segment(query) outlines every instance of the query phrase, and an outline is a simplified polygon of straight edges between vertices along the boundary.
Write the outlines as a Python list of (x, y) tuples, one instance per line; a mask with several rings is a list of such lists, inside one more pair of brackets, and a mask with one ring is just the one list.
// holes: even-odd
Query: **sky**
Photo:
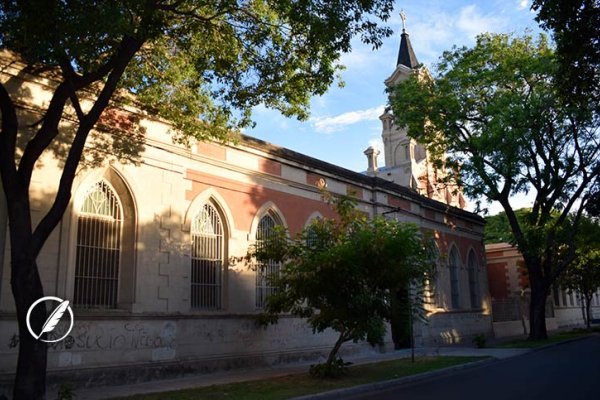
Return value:
[[(364, 171), (367, 167), (367, 161), (363, 151), (371, 145), (382, 149), (380, 116), (387, 101), (384, 81), (394, 71), (398, 54), (402, 25), (399, 13), (403, 9), (407, 17), (406, 28), (418, 61), (435, 73), (435, 65), (444, 51), (456, 46), (472, 46), (478, 34), (486, 32), (523, 34), (528, 30), (535, 34), (540, 31), (535, 19), (535, 14), (530, 10), (531, 0), (483, 0), (479, 1), (451, 0), (397, 0), (392, 18), (385, 23), (394, 30), (394, 35), (384, 41), (377, 51), (355, 39), (351, 53), (342, 55), (341, 62), (346, 68), (342, 73), (343, 87), (334, 84), (325, 95), (311, 99), (311, 116), (308, 122), (282, 116), (279, 112), (260, 106), (254, 109), (255, 127), (244, 132), (249, 135), (354, 171)], [(530, 204), (529, 198), (521, 196), (514, 199), (517, 208)], [(488, 212), (493, 215), (501, 210), (499, 205), (492, 204)], [(379, 166), (384, 166), (383, 154), (378, 159)]]

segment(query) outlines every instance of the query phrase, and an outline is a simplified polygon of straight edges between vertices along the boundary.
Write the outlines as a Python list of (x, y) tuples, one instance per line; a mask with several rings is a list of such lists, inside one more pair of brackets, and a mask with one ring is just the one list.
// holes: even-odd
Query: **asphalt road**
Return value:
[(389, 389), (353, 396), (346, 399), (357, 400), (373, 399), (388, 400), (406, 399), (411, 400), (432, 400), (436, 399), (451, 400), (536, 400), (596, 400), (600, 399), (600, 335), (595, 335), (588, 338), (554, 346), (527, 354), (484, 365), (478, 368), (459, 371), (430, 380)]

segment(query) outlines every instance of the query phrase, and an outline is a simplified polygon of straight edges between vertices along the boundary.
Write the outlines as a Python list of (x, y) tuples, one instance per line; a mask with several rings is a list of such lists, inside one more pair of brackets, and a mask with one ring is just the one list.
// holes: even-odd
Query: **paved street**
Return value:
[(387, 400), (405, 399), (416, 400), (424, 399), (465, 400), (472, 399), (495, 400), (532, 400), (536, 399), (551, 400), (600, 399), (600, 336), (596, 335), (585, 339), (555, 346), (542, 350), (503, 360), (478, 368), (461, 371), (426, 381), (391, 389), (363, 394), (348, 398), (354, 400), (370, 399)]

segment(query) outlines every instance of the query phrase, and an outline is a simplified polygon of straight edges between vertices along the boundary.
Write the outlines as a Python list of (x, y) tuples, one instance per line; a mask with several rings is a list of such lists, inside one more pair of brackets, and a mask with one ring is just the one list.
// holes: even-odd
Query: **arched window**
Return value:
[[(269, 260), (269, 261), (259, 263), (257, 266), (256, 279), (256, 308), (263, 308), (265, 304), (266, 298), (277, 290), (277, 287), (272, 285), (270, 281), (273, 277), (278, 275), (280, 270), (280, 263)], [(273, 233), (274, 227), (281, 224), (274, 213), (270, 212), (261, 217), (256, 230), (256, 242), (257, 246), (260, 246), (262, 241), (270, 237)]]
[(428, 301), (431, 306), (436, 308), (441, 306), (441, 302), (438, 284), (439, 275), (439, 271), (440, 257), (439, 248), (435, 245), (432, 252), (431, 257), (431, 261), (434, 265), (431, 277), (429, 278), (427, 286), (429, 297)]
[(83, 308), (116, 308), (118, 299), (119, 279), (122, 245), (123, 211), (118, 197), (110, 185), (102, 179), (88, 191), (79, 210), (77, 221), (75, 280), (74, 281), (74, 305)]
[(225, 263), (224, 230), (220, 215), (215, 207), (211, 203), (206, 203), (193, 219), (191, 223), (192, 250), (191, 255), (191, 309), (220, 309), (222, 305), (222, 292), (223, 270)]
[(307, 246), (313, 248), (317, 247), (319, 241), (318, 234), (318, 229), (317, 225), (323, 220), (322, 214), (315, 212), (310, 216), (305, 225), (304, 230), (305, 240)]
[(450, 286), (451, 294), (451, 305), (454, 310), (460, 308), (459, 289), (459, 281), (458, 274), (460, 259), (457, 249), (453, 246), (450, 252), (449, 259)]
[(477, 262), (475, 254), (473, 250), (470, 250), (468, 257), (468, 262), (467, 266), (468, 268), (468, 276), (470, 296), (471, 308), (480, 308), (479, 291), (479, 287), (477, 275)]

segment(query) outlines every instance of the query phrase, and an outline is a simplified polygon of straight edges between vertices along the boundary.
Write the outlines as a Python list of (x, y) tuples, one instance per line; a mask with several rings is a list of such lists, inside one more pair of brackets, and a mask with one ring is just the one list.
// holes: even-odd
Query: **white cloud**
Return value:
[(445, 47), (447, 42), (451, 42), (454, 34), (453, 20), (450, 15), (438, 12), (430, 15), (428, 19), (419, 19), (409, 27), (409, 32), (412, 44), (419, 61), (427, 63), (437, 59), (442, 52), (440, 46)]
[(472, 5), (461, 8), (456, 25), (459, 29), (470, 37), (474, 37), (483, 32), (492, 32), (500, 30), (504, 25), (504, 20), (498, 17), (487, 15), (482, 15), (477, 9), (476, 5)]
[(529, 0), (520, 0), (518, 6), (519, 10), (521, 10), (525, 9), (529, 7)]
[(383, 113), (384, 107), (383, 105), (377, 107), (361, 110), (352, 111), (343, 113), (336, 116), (320, 117), (311, 118), (311, 121), (316, 131), (322, 133), (333, 133), (342, 130), (348, 126), (365, 121), (377, 120), (379, 116)]
[(452, 45), (469, 45), (477, 35), (486, 32), (503, 32), (510, 26), (510, 21), (504, 13), (498, 11), (494, 12), (483, 11), (481, 6), (473, 4), (459, 8), (439, 7), (438, 3), (429, 2), (413, 12), (409, 18), (407, 29), (419, 61), (431, 66), (436, 63), (443, 51), (450, 50)]

